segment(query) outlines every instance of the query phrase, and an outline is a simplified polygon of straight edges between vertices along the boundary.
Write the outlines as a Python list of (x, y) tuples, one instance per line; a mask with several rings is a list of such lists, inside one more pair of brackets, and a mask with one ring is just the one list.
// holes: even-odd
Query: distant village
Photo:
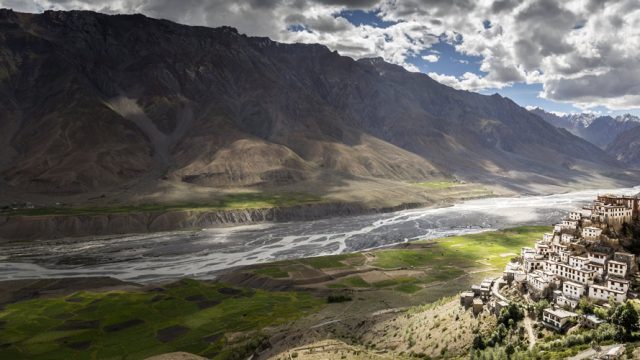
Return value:
[(639, 220), (640, 201), (638, 197), (603, 195), (591, 204), (570, 212), (567, 218), (554, 226), (553, 232), (544, 234), (543, 239), (537, 241), (534, 248), (522, 248), (520, 256), (514, 258), (507, 265), (501, 278), (484, 280), (481, 284), (472, 286), (471, 290), (460, 294), (460, 303), (477, 314), (488, 309), (498, 314), (515, 299), (531, 303), (546, 299), (550, 305), (543, 310), (541, 322), (546, 328), (560, 332), (579, 320), (594, 328), (607, 321), (593, 314), (579, 314), (576, 310), (581, 300), (606, 308), (615, 303), (623, 303), (629, 298), (636, 298), (635, 287), (638, 275), (638, 265), (635, 255), (624, 251), (616, 236), (624, 225)]

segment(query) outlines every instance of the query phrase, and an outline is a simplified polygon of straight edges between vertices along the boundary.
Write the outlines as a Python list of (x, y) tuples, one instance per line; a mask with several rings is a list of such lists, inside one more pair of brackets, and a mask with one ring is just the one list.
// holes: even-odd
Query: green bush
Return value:
[(344, 295), (329, 295), (327, 298), (327, 302), (330, 303), (340, 303), (345, 302), (352, 301), (352, 298), (350, 296)]

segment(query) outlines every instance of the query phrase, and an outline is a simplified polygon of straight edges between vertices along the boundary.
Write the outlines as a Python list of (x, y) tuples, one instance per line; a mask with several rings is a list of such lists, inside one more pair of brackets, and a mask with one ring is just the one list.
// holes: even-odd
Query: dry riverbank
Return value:
[(338, 200), (297, 194), (267, 195), (239, 194), (229, 200), (220, 200), (216, 207), (209, 207), (205, 204), (195, 204), (191, 206), (175, 206), (170, 205), (103, 207), (85, 209), (75, 207), (67, 208), (38, 209), (4, 213), (0, 213), (0, 239), (13, 240), (58, 239), (56, 238), (127, 234), (133, 234), (196, 229), (275, 222), (306, 221), (337, 217), (383, 213), (423, 207), (444, 207), (463, 200), (496, 196), (495, 192), (470, 184), (444, 183), (427, 183), (427, 185), (416, 184), (412, 189), (429, 195), (416, 196), (413, 202), (402, 198), (395, 201), (378, 201)]

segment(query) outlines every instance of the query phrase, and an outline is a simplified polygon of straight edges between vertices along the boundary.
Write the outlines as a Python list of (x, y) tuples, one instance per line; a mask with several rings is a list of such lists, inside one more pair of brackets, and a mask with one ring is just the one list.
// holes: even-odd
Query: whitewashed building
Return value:
[(543, 324), (557, 331), (562, 331), (566, 326), (569, 320), (577, 317), (577, 314), (566, 310), (560, 309), (547, 308), (543, 310)]
[(589, 288), (589, 293), (588, 297), (593, 300), (603, 302), (612, 299), (620, 303), (626, 301), (626, 292), (610, 289), (608, 287), (599, 285), (591, 285)]
[(626, 277), (627, 271), (627, 264), (623, 262), (615, 261), (612, 260), (607, 262), (607, 274), (610, 276), (620, 277), (622, 278)]
[(586, 257), (575, 255), (569, 255), (568, 258), (568, 262), (570, 266), (580, 268), (584, 267), (584, 265), (590, 260)]
[(607, 287), (610, 289), (624, 292), (626, 293), (629, 289), (629, 281), (625, 279), (622, 279), (613, 277), (609, 277), (607, 281)]
[(569, 281), (565, 281), (563, 284), (563, 288), (562, 293), (565, 297), (573, 299), (578, 299), (585, 294), (586, 290), (584, 285), (574, 282)]
[(586, 240), (595, 241), (593, 240), (598, 240), (603, 230), (597, 227), (589, 226), (591, 227), (586, 227), (582, 229), (582, 237)]
[(564, 244), (567, 244), (572, 242), (575, 240), (575, 236), (566, 233), (561, 235), (561, 239), (560, 242)]
[(608, 260), (609, 256), (608, 254), (597, 252), (588, 252), (587, 256), (590, 262), (592, 262), (599, 263), (604, 265), (607, 260)]
[(549, 260), (547, 263), (547, 270), (553, 273), (553, 274), (566, 280), (572, 281), (587, 285), (594, 283), (595, 271), (582, 268), (576, 268), (567, 264), (553, 261)]

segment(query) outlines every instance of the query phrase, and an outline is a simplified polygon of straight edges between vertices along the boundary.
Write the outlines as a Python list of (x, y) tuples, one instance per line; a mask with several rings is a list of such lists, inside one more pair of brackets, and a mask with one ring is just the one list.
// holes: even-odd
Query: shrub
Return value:
[(349, 296), (345, 295), (329, 295), (327, 298), (327, 302), (330, 303), (339, 303), (351, 301), (353, 299)]

